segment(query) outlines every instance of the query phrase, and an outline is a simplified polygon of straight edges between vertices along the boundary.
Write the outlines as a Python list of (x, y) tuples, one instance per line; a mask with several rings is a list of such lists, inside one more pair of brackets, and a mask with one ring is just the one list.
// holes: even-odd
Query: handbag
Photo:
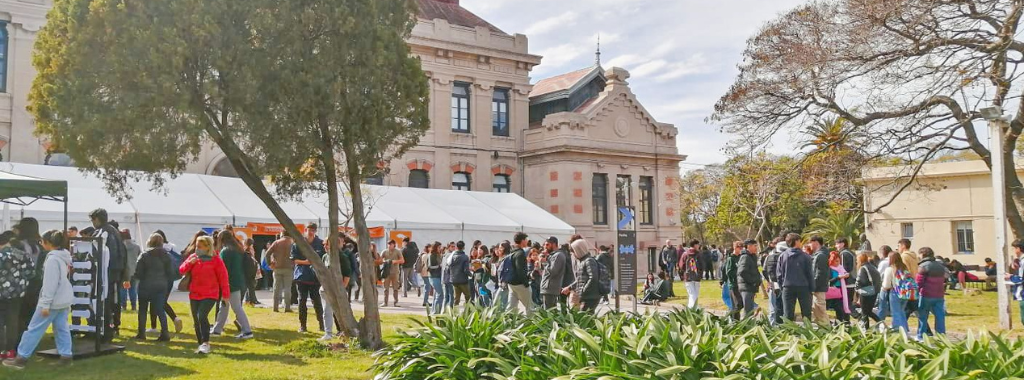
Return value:
[(841, 288), (829, 286), (826, 292), (826, 300), (841, 299), (843, 296)]
[(187, 272), (181, 279), (178, 283), (177, 288), (178, 291), (184, 292), (188, 292), (189, 290), (190, 285), (191, 281), (191, 272)]
[(869, 297), (874, 296), (878, 293), (877, 292), (873, 285), (869, 285), (857, 289), (857, 292), (860, 296), (865, 297)]

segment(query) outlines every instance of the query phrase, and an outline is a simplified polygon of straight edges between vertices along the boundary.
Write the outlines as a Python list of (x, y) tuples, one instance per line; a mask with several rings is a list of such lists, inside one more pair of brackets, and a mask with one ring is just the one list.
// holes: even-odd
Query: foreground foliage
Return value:
[(969, 335), (962, 341), (954, 342), (942, 337), (921, 343), (910, 340), (899, 334), (864, 332), (859, 329), (814, 329), (801, 325), (770, 327), (762, 320), (749, 320), (737, 323), (702, 312), (682, 311), (656, 315), (609, 314), (599, 317), (581, 313), (566, 314), (539, 312), (530, 318), (489, 310), (469, 309), (463, 313), (435, 317), (433, 321), (401, 334), (393, 345), (376, 353), (375, 379), (751, 379), (840, 379), (863, 378), (912, 379), (1015, 379), (1024, 377), (1024, 341), (1010, 341), (996, 334)]

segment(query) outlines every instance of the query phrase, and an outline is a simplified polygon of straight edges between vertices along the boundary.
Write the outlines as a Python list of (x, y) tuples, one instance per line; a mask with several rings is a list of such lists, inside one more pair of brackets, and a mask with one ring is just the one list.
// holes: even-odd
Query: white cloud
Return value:
[(663, 42), (650, 51), (650, 55), (654, 57), (661, 57), (666, 55), (670, 53), (674, 49), (676, 45), (674, 40), (668, 40)]
[(708, 64), (702, 53), (699, 53), (694, 55), (682, 62), (675, 63), (670, 65), (668, 70), (657, 76), (655, 80), (659, 82), (664, 82), (690, 75), (706, 73), (714, 70)]
[(575, 25), (578, 14), (575, 12), (570, 10), (561, 14), (535, 22), (525, 29), (524, 33), (528, 36), (537, 36), (542, 35), (554, 30), (570, 26)]
[(567, 68), (563, 70), (555, 70), (570, 62), (574, 59), (589, 51), (588, 47), (578, 44), (569, 43), (546, 49), (535, 53), (543, 57), (542, 64), (538, 67), (544, 69), (548, 72), (553, 71), (562, 71), (566, 72), (574, 70)]
[(657, 72), (669, 64), (664, 60), (659, 59), (642, 64), (638, 66), (631, 70), (629, 70), (632, 78), (641, 78)]
[(620, 67), (627, 68), (639, 63), (644, 62), (647, 60), (646, 58), (638, 55), (630, 54), (624, 54), (616, 57), (602, 64), (602, 66), (607, 67)]

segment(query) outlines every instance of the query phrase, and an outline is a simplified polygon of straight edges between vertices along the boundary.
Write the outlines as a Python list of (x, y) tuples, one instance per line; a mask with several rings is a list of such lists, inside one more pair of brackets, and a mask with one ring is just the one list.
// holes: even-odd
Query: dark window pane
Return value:
[(409, 187), (418, 188), (429, 188), (429, 175), (427, 171), (418, 169), (410, 171), (409, 178)]

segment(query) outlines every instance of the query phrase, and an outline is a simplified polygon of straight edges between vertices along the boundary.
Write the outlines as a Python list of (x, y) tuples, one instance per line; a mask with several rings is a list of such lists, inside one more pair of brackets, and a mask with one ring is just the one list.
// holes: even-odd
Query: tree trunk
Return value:
[(350, 145), (342, 143), (342, 147), (347, 161), (347, 176), (352, 204), (352, 215), (354, 222), (358, 241), (362, 278), (361, 289), (363, 289), (364, 304), (364, 315), (359, 324), (361, 328), (359, 338), (361, 345), (365, 348), (371, 350), (380, 350), (384, 345), (382, 338), (380, 316), (377, 303), (378, 297), (376, 285), (377, 270), (374, 258), (374, 253), (370, 251), (369, 243), (370, 239), (369, 232), (366, 224), (361, 184), (362, 172), (357, 162), (354, 158), (356, 154)]

